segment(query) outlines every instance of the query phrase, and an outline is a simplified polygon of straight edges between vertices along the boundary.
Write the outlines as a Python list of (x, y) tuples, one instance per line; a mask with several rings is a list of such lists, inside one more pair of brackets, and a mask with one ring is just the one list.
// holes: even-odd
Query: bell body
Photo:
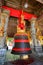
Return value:
[(28, 35), (25, 33), (16, 33), (14, 37), (14, 46), (11, 53), (14, 54), (18, 54), (22, 55), (23, 54), (31, 54), (31, 50), (30, 45), (28, 38)]

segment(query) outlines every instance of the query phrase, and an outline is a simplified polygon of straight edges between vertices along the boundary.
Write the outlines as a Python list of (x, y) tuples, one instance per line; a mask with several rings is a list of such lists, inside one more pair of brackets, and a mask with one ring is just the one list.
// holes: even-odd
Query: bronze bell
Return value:
[(19, 34), (21, 33), (18, 34), (17, 32), (14, 37), (14, 46), (11, 53), (16, 54), (22, 54), (20, 55), (25, 54), (31, 54), (31, 50), (30, 45), (28, 38), (28, 35), (25, 33)]

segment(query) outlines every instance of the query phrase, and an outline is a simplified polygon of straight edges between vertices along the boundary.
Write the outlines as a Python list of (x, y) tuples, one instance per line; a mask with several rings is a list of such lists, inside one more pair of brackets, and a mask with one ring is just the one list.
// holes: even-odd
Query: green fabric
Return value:
[(9, 41), (13, 40), (13, 38), (8, 38)]

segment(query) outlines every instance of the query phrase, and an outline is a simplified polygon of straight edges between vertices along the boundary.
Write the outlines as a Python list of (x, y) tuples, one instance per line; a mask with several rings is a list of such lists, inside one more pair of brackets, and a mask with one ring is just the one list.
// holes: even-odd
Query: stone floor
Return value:
[(36, 60), (33, 62), (29, 64), (30, 63), (26, 62), (19, 60), (19, 61), (7, 62), (3, 65), (43, 65), (43, 62), (41, 61)]
[(11, 51), (7, 51), (6, 56), (6, 61), (8, 62), (9, 61), (13, 61), (19, 58), (20, 56), (19, 55), (15, 55), (11, 54)]
[[(14, 61), (15, 62), (15, 60), (20, 59), (20, 56), (19, 55), (13, 55), (13, 54), (11, 54), (11, 51), (8, 51), (6, 52), (5, 64), (4, 65), (15, 65), (11, 63), (12, 62)], [(27, 64), (27, 65), (43, 65), (43, 57), (41, 57), (37, 59), (37, 58), (35, 58), (35, 56), (32, 54), (31, 57), (34, 57), (35, 61), (32, 64)], [(24, 65), (24, 64), (22, 64), (22, 61), (21, 64), (18, 64), (18, 65)], [(16, 65), (17, 65), (17, 64)]]
[[(17, 64), (13, 64), (16, 63), (15, 59), (16, 60), (20, 58), (21, 57), (17, 55), (13, 55), (12, 56), (11, 51), (7, 51), (6, 56), (6, 61), (4, 65), (25, 65), (25, 63), (23, 63), (23, 62), (19, 60)], [(35, 60), (33, 63), (29, 64), (26, 65), (43, 65), (43, 57), (38, 58), (40, 59), (39, 61), (36, 57)], [(34, 56), (33, 54), (32, 56)], [(13, 61), (14, 63), (12, 63)]]

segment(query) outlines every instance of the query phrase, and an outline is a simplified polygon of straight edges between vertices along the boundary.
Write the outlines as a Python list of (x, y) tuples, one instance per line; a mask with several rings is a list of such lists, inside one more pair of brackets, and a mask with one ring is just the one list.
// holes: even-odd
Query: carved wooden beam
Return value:
[(43, 15), (41, 15), (37, 20), (37, 22), (39, 22), (43, 21)]
[(26, 2), (26, 0), (4, 0), (7, 2), (5, 4), (9, 7), (11, 7), (17, 9), (21, 9), (21, 6), (23, 10), (30, 13), (34, 13), (35, 15), (40, 16), (42, 13), (43, 15), (43, 4), (42, 4), (38, 2), (36, 1), (38, 0), (28, 0), (28, 7), (26, 8), (25, 9), (24, 5)]
[(43, 34), (43, 15), (42, 15), (37, 19), (38, 25), (39, 26), (42, 36)]
[(43, 0), (35, 0), (37, 1), (43, 4)]

